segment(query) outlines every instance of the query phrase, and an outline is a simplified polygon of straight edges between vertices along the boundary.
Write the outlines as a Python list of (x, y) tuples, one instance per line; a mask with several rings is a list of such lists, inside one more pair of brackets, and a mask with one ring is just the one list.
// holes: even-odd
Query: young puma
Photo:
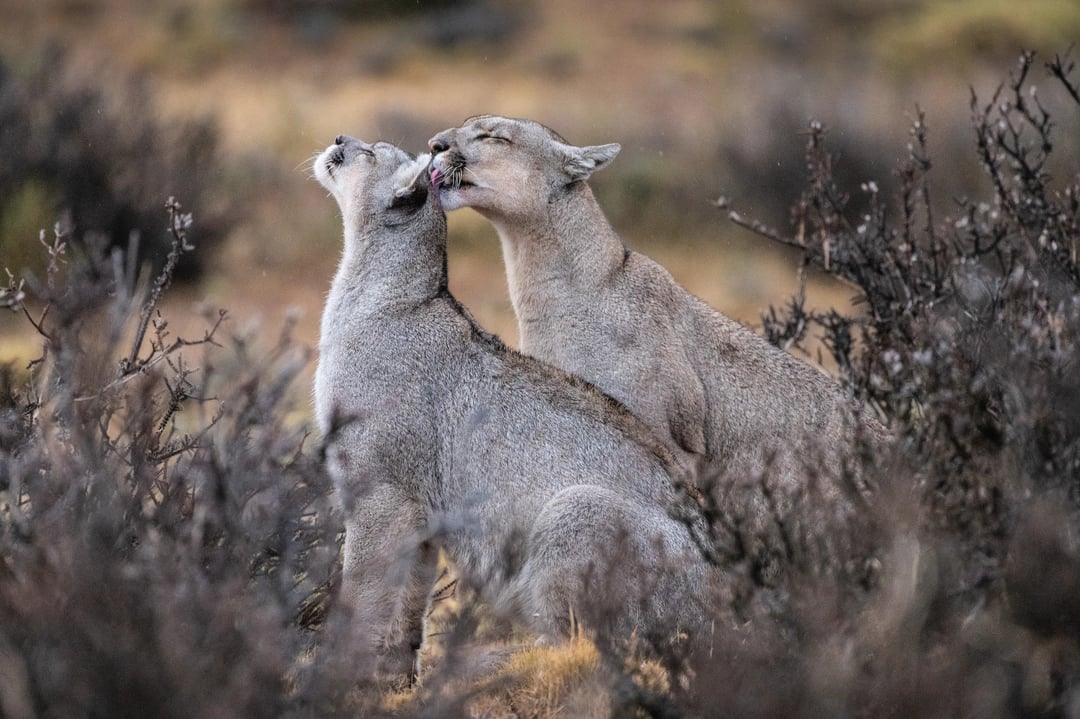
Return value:
[[(682, 459), (696, 464), (704, 475), (752, 479), (768, 469), (792, 487), (801, 483), (805, 450), (812, 445), (826, 452), (836, 469), (853, 430), (853, 409), (837, 385), (822, 372), (788, 355), (686, 291), (656, 262), (627, 248), (608, 222), (586, 182), (592, 172), (606, 166), (621, 149), (617, 144), (576, 147), (536, 121), (483, 115), (433, 136), (428, 145), (434, 154), (431, 172), (444, 210), (471, 207), (492, 222), (501, 240), (511, 298), (518, 319), (522, 351), (591, 381), (643, 419)], [(865, 420), (875, 433), (880, 429), (872, 419)]]
[(692, 536), (693, 512), (671, 481), (677, 464), (649, 430), (623, 407), (584, 381), (509, 349), (478, 326), (447, 290), (446, 219), (430, 189), (426, 156), (418, 159), (392, 145), (341, 137), (315, 161), (315, 175), (337, 200), (344, 222), (344, 251), (323, 312), (314, 390), (317, 420), (329, 440), (328, 461), (346, 519), (342, 598), (366, 624), (362, 635), (386, 673), (413, 675), (438, 548), (444, 548), (462, 577), (498, 608), (506, 611), (549, 641), (567, 635), (574, 621), (596, 618), (621, 636), (655, 636), (668, 630), (695, 633), (701, 624), (709, 571)]

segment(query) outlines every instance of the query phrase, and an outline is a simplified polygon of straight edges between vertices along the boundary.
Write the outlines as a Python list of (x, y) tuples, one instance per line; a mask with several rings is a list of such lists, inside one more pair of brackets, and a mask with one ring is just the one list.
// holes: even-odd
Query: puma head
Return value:
[(593, 172), (606, 166), (619, 152), (620, 144), (577, 147), (568, 143), (554, 131), (532, 120), (507, 118), (493, 115), (482, 115), (467, 119), (462, 126), (443, 131), (431, 138), (428, 144), (432, 154), (431, 177), (443, 209), (448, 211), (469, 206), (487, 216), (516, 216), (540, 210), (554, 193), (571, 184), (587, 180)]
[(418, 157), (386, 142), (368, 143), (342, 134), (316, 158), (314, 165), (314, 176), (336, 199), (347, 222), (352, 217), (378, 218), (384, 226), (402, 223), (424, 206), (429, 193), (430, 183), (427, 170), (430, 158), (426, 153)]

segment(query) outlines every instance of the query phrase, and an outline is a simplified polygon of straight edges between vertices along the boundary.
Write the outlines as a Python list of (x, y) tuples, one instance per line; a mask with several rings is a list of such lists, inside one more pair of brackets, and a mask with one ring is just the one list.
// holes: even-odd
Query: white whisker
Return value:
[(309, 171), (313, 171), (314, 163), (321, 154), (321, 151), (318, 151), (306, 158), (296, 165), (293, 169), (294, 172), (307, 168)]
[(462, 168), (463, 172), (467, 171), (477, 181), (476, 184), (484, 184), (482, 180), (478, 174), (473, 171), (471, 167), (463, 166)]

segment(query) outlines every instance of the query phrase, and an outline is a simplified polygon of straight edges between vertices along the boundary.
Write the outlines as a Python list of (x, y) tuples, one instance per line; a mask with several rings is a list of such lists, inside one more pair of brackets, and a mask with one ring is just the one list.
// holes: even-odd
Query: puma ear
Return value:
[(395, 189), (388, 206), (393, 209), (411, 207), (422, 205), (427, 198), (429, 186), (427, 169), (430, 159), (430, 154), (423, 154), (417, 158), (415, 162), (405, 166), (399, 170), (396, 176)]
[(616, 142), (603, 145), (579, 147), (567, 145), (563, 145), (564, 161), (563, 168), (570, 182), (586, 180), (594, 171), (604, 168), (614, 159), (621, 149), (621, 145)]
[(392, 208), (398, 208), (410, 205), (418, 205), (423, 203), (427, 195), (427, 187), (420, 182), (419, 176), (408, 186), (397, 189), (394, 193), (389, 206)]

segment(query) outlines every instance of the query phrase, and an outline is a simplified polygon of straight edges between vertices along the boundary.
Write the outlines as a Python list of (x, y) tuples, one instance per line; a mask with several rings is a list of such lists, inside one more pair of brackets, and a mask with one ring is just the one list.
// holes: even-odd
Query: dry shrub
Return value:
[(44, 281), (11, 282), (2, 292), (4, 305), (23, 313), (41, 334), (44, 355), (30, 364), (24, 384), (16, 380), (14, 368), (4, 368), (0, 413), (0, 659), (10, 680), (0, 685), (0, 702), (5, 716), (261, 716), (303, 712), (313, 683), (303, 660), (312, 638), (294, 620), (303, 604), (327, 578), (337, 554), (336, 531), (319, 454), (305, 447), (306, 429), (285, 422), (289, 385), (308, 358), (285, 335), (271, 348), (257, 348), (250, 339), (223, 337), (224, 312), (208, 316), (206, 335), (193, 341), (172, 336), (156, 305), (186, 244), (190, 217), (169, 203), (172, 250), (161, 275), (139, 303), (121, 254), (90, 244), (75, 252), (68, 236), (59, 234), (49, 246), (49, 268)]
[[(798, 348), (808, 333), (818, 331), (847, 388), (887, 423), (896, 440), (890, 447), (864, 445), (861, 470), (868, 489), (854, 531), (840, 523), (819, 530), (846, 534), (848, 552), (794, 565), (780, 580), (782, 600), (770, 618), (781, 628), (772, 646), (754, 629), (749, 654), (733, 658), (774, 676), (766, 715), (1073, 716), (1080, 708), (1080, 650), (1076, 638), (1080, 511), (1080, 352), (1080, 175), (1053, 178), (1045, 169), (1055, 145), (1053, 122), (1031, 80), (1035, 56), (1024, 53), (1017, 69), (988, 100), (971, 95), (975, 147), (993, 192), (986, 201), (960, 197), (943, 210), (932, 177), (925, 118), (916, 113), (907, 158), (897, 169), (898, 196), (888, 203), (871, 180), (860, 185), (865, 202), (855, 212), (850, 194), (835, 181), (825, 128), (811, 123), (807, 144), (808, 187), (793, 209), (791, 237), (732, 213), (733, 220), (770, 239), (802, 249), (804, 259), (851, 285), (864, 312), (858, 317), (806, 310), (801, 290), (784, 309), (771, 308), (763, 317), (765, 335), (777, 345)], [(1045, 64), (1053, 88), (1080, 110), (1080, 94), (1068, 56)], [(741, 715), (757, 715), (762, 706), (721, 682), (698, 682)]]

